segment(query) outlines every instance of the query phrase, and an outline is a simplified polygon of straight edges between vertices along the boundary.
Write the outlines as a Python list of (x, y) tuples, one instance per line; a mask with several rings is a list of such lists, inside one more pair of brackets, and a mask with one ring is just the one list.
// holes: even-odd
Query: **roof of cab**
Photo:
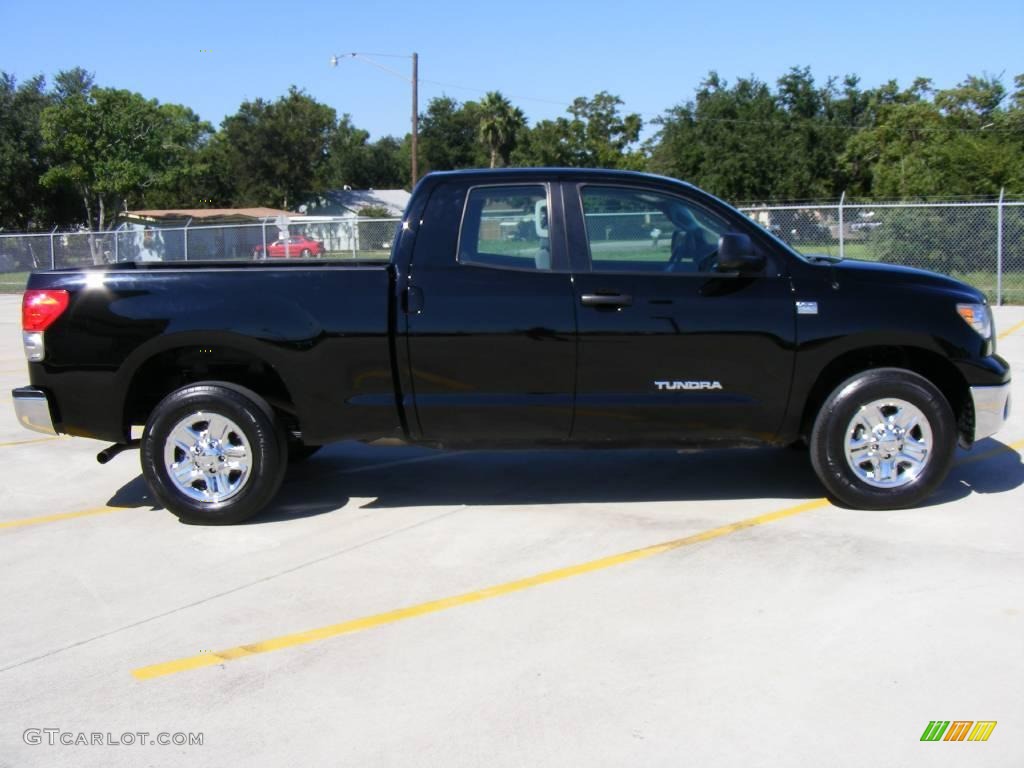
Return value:
[(634, 171), (591, 168), (547, 167), (512, 167), (508, 168), (486, 168), (431, 172), (422, 178), (438, 180), (449, 178), (499, 178), (506, 177), (529, 178), (538, 177), (548, 179), (554, 177), (561, 179), (566, 177), (585, 179), (625, 180), (665, 183), (694, 187), (690, 183), (670, 177)]

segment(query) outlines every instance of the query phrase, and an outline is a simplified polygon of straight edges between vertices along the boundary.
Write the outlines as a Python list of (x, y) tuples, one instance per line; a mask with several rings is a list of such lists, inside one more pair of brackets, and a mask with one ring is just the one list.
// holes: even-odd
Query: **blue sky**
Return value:
[[(672, 105), (688, 100), (705, 74), (713, 68), (730, 81), (749, 74), (771, 82), (793, 65), (809, 65), (820, 82), (830, 75), (859, 74), (867, 87), (895, 78), (906, 86), (917, 75), (932, 77), (938, 87), (951, 87), (970, 73), (1003, 74), (1007, 87), (1024, 68), (1024, 2), (984, 1), (797, 2), (563, 1), (502, 3), (490, 1), (280, 3), (158, 2), (119, 5), (56, 1), (44, 5), (0, 0), (0, 18), (7, 33), (0, 49), (0, 68), (22, 79), (79, 65), (95, 73), (98, 84), (134, 90), (159, 101), (185, 103), (216, 126), (245, 99), (279, 97), (294, 83), (376, 136), (407, 133), (411, 108), (410, 84), (361, 60), (345, 59), (333, 70), (328, 63), (331, 54), (353, 51), (407, 54), (417, 50), (420, 57), (420, 110), (432, 96), (446, 94), (462, 101), (480, 97), (484, 90), (499, 89), (525, 111), (531, 122), (560, 115), (574, 97), (607, 90), (622, 97), (626, 109), (651, 119)], [(409, 60), (377, 58), (376, 62), (408, 76)]]

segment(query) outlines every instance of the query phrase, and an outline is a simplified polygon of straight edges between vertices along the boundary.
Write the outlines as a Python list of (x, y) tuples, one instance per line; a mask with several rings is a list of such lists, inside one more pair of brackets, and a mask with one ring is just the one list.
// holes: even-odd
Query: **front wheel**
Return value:
[(264, 400), (249, 390), (226, 383), (210, 382), (188, 385), (173, 392), (156, 406), (146, 426), (141, 443), (141, 461), (144, 477), (157, 500), (184, 522), (216, 525), (237, 523), (259, 512), (277, 492), (286, 469), (287, 451), (283, 430), (276, 424), (273, 412)]
[(914, 506), (930, 496), (947, 475), (956, 445), (955, 419), (951, 407), (942, 393), (925, 378), (911, 371), (897, 368), (882, 368), (862, 372), (840, 383), (819, 410), (810, 438), (810, 453), (813, 466), (821, 482), (835, 499), (850, 507), (864, 509), (894, 509)]

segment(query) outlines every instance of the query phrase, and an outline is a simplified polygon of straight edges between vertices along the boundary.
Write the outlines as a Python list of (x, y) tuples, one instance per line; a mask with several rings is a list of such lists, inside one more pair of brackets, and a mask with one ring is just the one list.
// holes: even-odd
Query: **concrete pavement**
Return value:
[[(813, 503), (823, 495), (804, 454), (788, 450), (438, 453), (421, 449), (335, 444), (291, 472), (274, 507), (249, 524), (227, 528), (187, 527), (150, 502), (133, 452), (100, 467), (94, 457), (101, 444), (75, 439), (46, 440), (17, 426), (9, 399), (0, 397), (0, 628), (0, 766), (268, 765), (435, 766), (693, 765), (706, 766), (1012, 766), (1024, 763), (1024, 464), (1024, 308), (997, 312), (1001, 351), (1014, 364), (1017, 408), (1004, 432), (962, 455), (939, 494), (925, 508), (865, 513)], [(26, 384), (16, 297), (0, 297), (0, 387)], [(922, 731), (933, 719), (998, 721), (986, 743), (921, 743)], [(236, 657), (140, 680), (134, 671), (229, 649)], [(150, 744), (160, 734), (201, 734), (202, 744)], [(103, 744), (61, 744), (59, 732), (72, 736), (102, 734)], [(656, 553), (624, 558), (626, 552), (675, 541)], [(301, 632), (342, 626), (343, 631), (304, 637)]]

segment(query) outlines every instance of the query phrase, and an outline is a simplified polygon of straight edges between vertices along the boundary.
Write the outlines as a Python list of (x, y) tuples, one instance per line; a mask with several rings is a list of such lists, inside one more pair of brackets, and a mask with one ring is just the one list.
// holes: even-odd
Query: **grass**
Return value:
[(19, 294), (23, 292), (30, 272), (12, 272), (10, 273), (0, 273), (0, 294)]
[(322, 258), (344, 261), (345, 260), (374, 260), (389, 261), (391, 253), (390, 250), (356, 250), (354, 258), (352, 251), (329, 251), (325, 252)]

